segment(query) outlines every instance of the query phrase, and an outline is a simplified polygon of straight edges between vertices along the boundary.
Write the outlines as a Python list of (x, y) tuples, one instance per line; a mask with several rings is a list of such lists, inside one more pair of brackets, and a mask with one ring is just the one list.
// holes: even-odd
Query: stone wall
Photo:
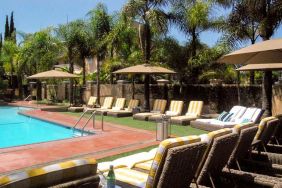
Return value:
[[(203, 100), (205, 105), (204, 108), (204, 113), (209, 113), (220, 112), (224, 110), (229, 110), (233, 106), (238, 104), (238, 89), (236, 85), (231, 85), (213, 86), (206, 84), (208, 85), (184, 85), (182, 88), (178, 85), (168, 85), (168, 98), (171, 100), (181, 100), (185, 101), (184, 111), (183, 114), (187, 109), (188, 103), (192, 100)], [(128, 99), (128, 100), (132, 98), (132, 84), (101, 84), (100, 94), (101, 96), (101, 104), (105, 97), (109, 96), (120, 97), (124, 97)], [(252, 106), (261, 107), (261, 85), (255, 85), (253, 86), (240, 86), (240, 104), (246, 106)], [(282, 85), (275, 85), (273, 88), (273, 114), (282, 113)], [(87, 85), (81, 97), (86, 104), (90, 96), (96, 96), (96, 85), (92, 83)], [(151, 100), (165, 97), (164, 92), (164, 86), (156, 85), (151, 85)], [(140, 100), (142, 105), (144, 101), (144, 88), (143, 84), (135, 84), (135, 92), (134, 98)], [(63, 100), (68, 90), (63, 86), (58, 87), (58, 95), (61, 101)], [(77, 96), (79, 97), (79, 93)]]

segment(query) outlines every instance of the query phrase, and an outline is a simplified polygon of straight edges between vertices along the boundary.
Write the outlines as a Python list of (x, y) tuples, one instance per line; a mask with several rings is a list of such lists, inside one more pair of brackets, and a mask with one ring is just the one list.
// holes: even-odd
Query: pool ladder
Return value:
[[(87, 126), (91, 119), (93, 119), (93, 130), (95, 127), (95, 117), (96, 111), (93, 111), (91, 115), (87, 120), (86, 122), (83, 126), (81, 130), (81, 136), (83, 136), (86, 125)], [(79, 123), (88, 111), (87, 109), (84, 113), (83, 111), (83, 113), (75, 124), (72, 128), (73, 132), (73, 134), (75, 130)]]

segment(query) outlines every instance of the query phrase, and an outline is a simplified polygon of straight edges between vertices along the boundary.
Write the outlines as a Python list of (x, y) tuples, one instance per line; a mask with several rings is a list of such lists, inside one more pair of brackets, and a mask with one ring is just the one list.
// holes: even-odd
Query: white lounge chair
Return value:
[(263, 111), (261, 109), (257, 108), (248, 108), (241, 106), (235, 106), (228, 112), (234, 114), (227, 121), (223, 121), (216, 119), (198, 119), (194, 121), (191, 121), (191, 125), (192, 127), (208, 131), (219, 130), (217, 129), (228, 128), (232, 128), (236, 125), (240, 123), (254, 122), (255, 123), (259, 120), (261, 116)]

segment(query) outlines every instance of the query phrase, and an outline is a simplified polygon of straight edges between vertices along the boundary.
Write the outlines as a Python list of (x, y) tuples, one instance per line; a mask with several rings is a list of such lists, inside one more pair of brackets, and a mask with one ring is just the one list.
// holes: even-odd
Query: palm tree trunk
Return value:
[(37, 97), (36, 95), (37, 100), (42, 100), (42, 86), (40, 81), (38, 80), (36, 85), (37, 87)]
[(249, 79), (250, 85), (254, 85), (255, 81), (255, 72), (254, 71), (250, 71), (250, 81)]
[(83, 86), (87, 85), (86, 84), (86, 65), (84, 57), (80, 60), (82, 60), (83, 72)]
[[(144, 53), (145, 63), (149, 64), (150, 59), (151, 55), (151, 34), (150, 27), (148, 23), (147, 22), (144, 26), (145, 42), (145, 48)], [(150, 76), (146, 74), (145, 76), (144, 83), (144, 109), (146, 110), (150, 110), (150, 85), (149, 87)]]
[(101, 60), (100, 55), (97, 55), (97, 67), (96, 80), (96, 84), (97, 88), (96, 90), (97, 104), (100, 105), (100, 58)]
[[(73, 58), (72, 50), (70, 47), (68, 50), (69, 67), (69, 72), (72, 73), (73, 73), (74, 69)], [(69, 96), (70, 104), (72, 105), (74, 101), (73, 98), (74, 100), (74, 96), (73, 83), (74, 85), (73, 79), (70, 79), (70, 87), (69, 85), (70, 89), (70, 98)]]
[(265, 71), (263, 76), (262, 91), (262, 107), (265, 111), (264, 115), (265, 117), (273, 115), (272, 114), (272, 71)]

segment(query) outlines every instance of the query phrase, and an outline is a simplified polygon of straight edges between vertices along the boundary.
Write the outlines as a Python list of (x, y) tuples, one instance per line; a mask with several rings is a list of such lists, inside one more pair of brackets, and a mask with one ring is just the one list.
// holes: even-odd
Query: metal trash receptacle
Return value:
[(161, 141), (166, 139), (169, 138), (171, 130), (170, 119), (170, 117), (163, 115), (160, 120), (157, 120), (156, 129), (156, 139), (157, 141)]

